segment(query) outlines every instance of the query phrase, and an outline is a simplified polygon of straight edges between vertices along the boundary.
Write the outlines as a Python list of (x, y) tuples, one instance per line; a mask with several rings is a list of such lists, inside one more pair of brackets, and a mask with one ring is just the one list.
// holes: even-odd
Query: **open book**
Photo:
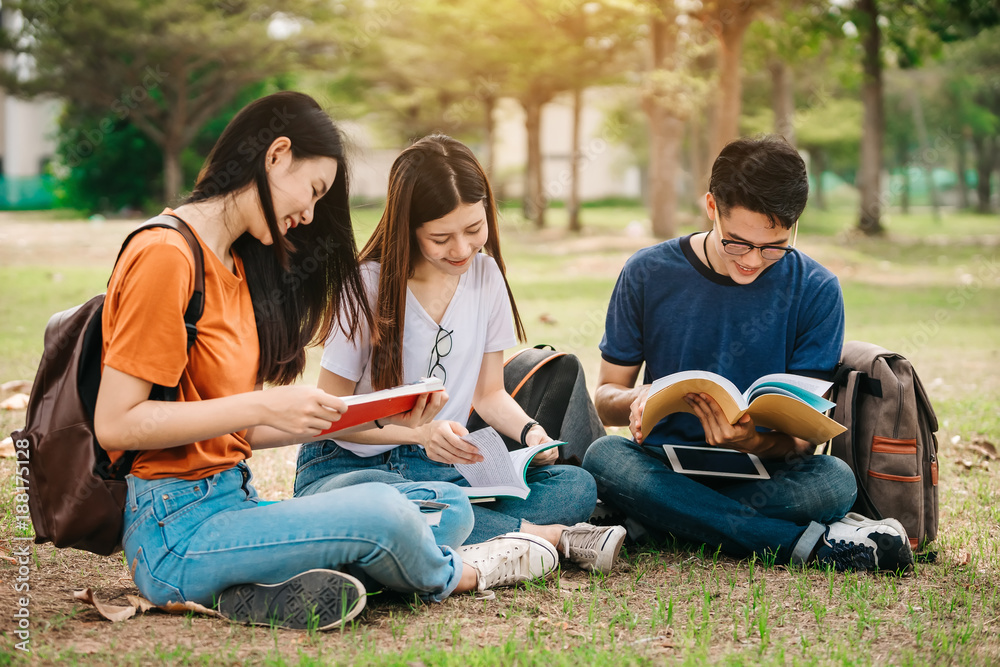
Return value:
[(743, 393), (728, 379), (709, 371), (682, 371), (656, 380), (651, 386), (642, 418), (642, 433), (647, 434), (667, 415), (678, 412), (694, 413), (683, 397), (689, 393), (706, 393), (717, 401), (730, 423), (734, 424), (745, 414), (749, 413), (755, 425), (773, 429), (818, 445), (845, 431), (845, 427), (823, 414), (835, 404), (821, 397), (833, 383), (793, 374), (781, 373), (767, 375), (757, 380)]
[(443, 382), (437, 378), (424, 378), (418, 382), (369, 393), (341, 397), (349, 408), (339, 419), (319, 435), (323, 435), (405, 412), (412, 409), (420, 395), (444, 390)]
[(528, 465), (535, 455), (543, 451), (566, 443), (554, 441), (532, 447), (509, 451), (499, 433), (492, 426), (468, 434), (463, 439), (477, 447), (484, 460), (473, 464), (455, 464), (455, 468), (469, 483), (471, 487), (461, 487), (470, 498), (478, 498), (504, 496), (526, 499), (530, 491), (526, 481), (526, 473)]

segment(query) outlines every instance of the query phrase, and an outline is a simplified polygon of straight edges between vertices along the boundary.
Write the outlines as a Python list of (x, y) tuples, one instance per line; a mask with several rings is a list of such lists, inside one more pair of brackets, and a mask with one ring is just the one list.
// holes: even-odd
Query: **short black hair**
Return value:
[(788, 229), (796, 222), (804, 209), (808, 198), (808, 180), (805, 163), (796, 150), (783, 137), (776, 135), (760, 135), (753, 137), (737, 139), (724, 147), (713, 164), (708, 190), (715, 199), (718, 210), (724, 216), (734, 207), (741, 207), (767, 216), (772, 223)]

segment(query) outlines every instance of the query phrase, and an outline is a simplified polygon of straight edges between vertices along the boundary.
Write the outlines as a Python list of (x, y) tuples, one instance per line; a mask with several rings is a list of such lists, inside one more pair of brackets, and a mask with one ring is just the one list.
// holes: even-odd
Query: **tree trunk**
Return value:
[(901, 213), (905, 214), (909, 214), (910, 210), (911, 196), (911, 184), (908, 165), (904, 162), (901, 169), (902, 183), (902, 188), (900, 201)]
[(649, 114), (651, 143), (650, 148), (649, 188), (652, 231), (657, 238), (672, 238), (677, 235), (677, 201), (676, 182), (679, 148), (683, 133), (683, 122), (668, 115), (667, 111), (657, 108)]
[(881, 176), (884, 123), (882, 69), (880, 54), (881, 37), (876, 0), (858, 0), (857, 7), (863, 15), (857, 28), (862, 32), (863, 66), (862, 100), (864, 109), (858, 186), (861, 197), (858, 227), (865, 235), (880, 235), (884, 231), (880, 221)]
[(813, 169), (814, 177), (816, 185), (814, 195), (814, 202), (816, 207), (821, 210), (827, 210), (827, 204), (823, 187), (823, 174), (826, 169), (826, 157), (825, 152), (821, 147), (813, 151), (810, 151), (810, 162)]
[(739, 122), (742, 100), (742, 84), (740, 68), (743, 39), (749, 22), (738, 18), (727, 24), (719, 34), (719, 55), (718, 59), (719, 79), (717, 89), (719, 93), (711, 151), (712, 157), (717, 156), (724, 146), (739, 136)]
[(180, 160), (181, 147), (171, 142), (167, 142), (163, 147), (164, 193), (164, 203), (168, 206), (175, 206), (183, 185), (183, 175)]
[(696, 112), (692, 114), (688, 122), (687, 132), (689, 144), (692, 190), (690, 198), (696, 209), (701, 206), (701, 200), (707, 190), (709, 176), (705, 158), (703, 136), (705, 126), (702, 122), (702, 115)]
[(931, 155), (929, 140), (920, 97), (915, 87), (911, 87), (909, 93), (912, 112), (923, 159), (921, 161), (925, 174), (932, 210), (933, 219), (940, 223), (940, 205), (936, 186), (933, 176), (934, 164), (928, 159)]
[(493, 115), (496, 103), (496, 99), (490, 95), (483, 96), (485, 144), (486, 150), (484, 169), (491, 184), (495, 183), (495, 122)]
[(970, 201), (966, 176), (968, 160), (967, 138), (963, 135), (957, 140), (956, 151), (956, 166), (958, 177), (957, 183), (959, 198), (959, 205), (961, 210), (968, 210), (970, 207)]
[(530, 98), (522, 101), (526, 114), (527, 148), (527, 162), (525, 176), (525, 188), (523, 209), (525, 218), (533, 222), (537, 229), (543, 229), (545, 222), (544, 218), (546, 202), (543, 187), (541, 139), (541, 119), (542, 103), (535, 98)]
[(995, 159), (994, 153), (995, 147), (995, 137), (974, 136), (973, 144), (976, 155), (977, 183), (976, 191), (978, 200), (977, 211), (984, 214), (992, 213), (991, 192), (991, 180)]
[(571, 232), (581, 232), (579, 188), (581, 113), (583, 104), (582, 99), (582, 90), (577, 86), (573, 91), (573, 104), (571, 130), (572, 136), (571, 141), (569, 194), (567, 199), (568, 227)]
[(772, 106), (774, 114), (774, 131), (785, 138), (792, 146), (796, 145), (794, 113), (795, 109), (793, 75), (791, 70), (784, 61), (774, 57), (768, 64), (772, 79)]

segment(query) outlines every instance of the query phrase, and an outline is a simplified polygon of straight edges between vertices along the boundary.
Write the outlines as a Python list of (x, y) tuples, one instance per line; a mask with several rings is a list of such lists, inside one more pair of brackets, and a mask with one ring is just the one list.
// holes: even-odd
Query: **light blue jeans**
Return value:
[(649, 530), (652, 537), (661, 539), (669, 535), (697, 544), (705, 544), (736, 557), (773, 556), (777, 564), (787, 564), (795, 552), (800, 562), (806, 561), (825, 532), (825, 525), (843, 517), (853, 505), (857, 491), (854, 475), (846, 463), (832, 456), (810, 456), (762, 461), (772, 478), (768, 480), (726, 480), (715, 478), (693, 478), (674, 472), (658, 446), (645, 447), (621, 436), (605, 436), (591, 444), (582, 465), (594, 475), (602, 501), (617, 508)]
[(423, 512), (413, 500), (445, 502), (453, 541), (462, 541), (471, 529), (472, 515), (468, 499), (449, 485), (412, 485), (408, 487), (371, 484), (259, 506), (248, 467), (244, 463), (201, 480), (192, 481), (173, 478), (147, 480), (129, 476), (124, 522), (123, 547), (134, 580), (141, 593), (157, 606), (172, 601), (193, 601), (210, 607), (226, 587), (243, 583), (277, 583), (313, 568), (346, 570), (364, 581), (439, 602), (457, 587), (463, 569), (461, 558), (448, 546), (439, 546)]
[[(429, 459), (422, 447), (415, 445), (402, 445), (387, 452), (369, 457), (361, 457), (329, 440), (303, 444), (299, 451), (295, 488), (295, 497), (306, 497), (363, 483), (380, 482), (396, 485), (411, 482), (445, 482), (467, 487), (468, 483), (453, 465), (440, 463)], [(472, 505), (475, 521), (468, 543), (478, 543), (505, 533), (520, 530), (523, 519), (536, 525), (557, 524), (571, 525), (589, 519), (596, 505), (596, 486), (591, 474), (576, 466), (553, 465), (528, 468), (527, 479), (530, 493), (527, 499), (504, 498), (488, 503), (476, 503)]]

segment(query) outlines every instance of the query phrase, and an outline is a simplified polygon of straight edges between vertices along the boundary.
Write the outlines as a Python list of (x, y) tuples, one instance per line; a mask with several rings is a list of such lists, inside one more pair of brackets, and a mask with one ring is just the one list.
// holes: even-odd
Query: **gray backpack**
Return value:
[(922, 550), (936, 537), (938, 525), (938, 505), (937, 418), (924, 389), (910, 362), (901, 355), (870, 343), (851, 341), (845, 343), (831, 398), (836, 404), (831, 416), (848, 430), (832, 440), (830, 453), (847, 462), (857, 477), (858, 495), (854, 510), (874, 519), (895, 518), (903, 524), (914, 550)]

